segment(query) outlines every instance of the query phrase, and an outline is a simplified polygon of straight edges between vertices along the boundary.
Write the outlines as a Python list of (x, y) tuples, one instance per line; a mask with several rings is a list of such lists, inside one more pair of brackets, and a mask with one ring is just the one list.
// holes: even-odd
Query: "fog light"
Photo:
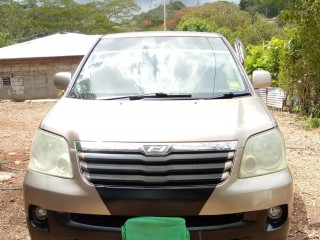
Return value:
[(279, 223), (277, 222), (281, 221), (283, 214), (282, 208), (279, 206), (275, 206), (277, 207), (273, 207), (268, 210), (268, 217), (270, 221), (270, 222), (275, 223)]
[(47, 211), (44, 209), (40, 207), (35, 207), (33, 210), (33, 215), (35, 219), (35, 220), (39, 221), (43, 221), (47, 220)]

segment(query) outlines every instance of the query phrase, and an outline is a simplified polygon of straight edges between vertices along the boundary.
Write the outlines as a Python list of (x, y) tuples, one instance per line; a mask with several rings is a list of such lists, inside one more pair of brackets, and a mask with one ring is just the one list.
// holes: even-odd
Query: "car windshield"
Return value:
[(74, 84), (69, 94), (69, 97), (88, 99), (117, 99), (128, 96), (167, 96), (197, 98), (208, 98), (225, 93), (244, 93), (248, 92), (247, 87), (229, 49), (220, 37), (140, 37), (112, 38), (104, 37), (96, 46), (86, 61), (78, 75)]

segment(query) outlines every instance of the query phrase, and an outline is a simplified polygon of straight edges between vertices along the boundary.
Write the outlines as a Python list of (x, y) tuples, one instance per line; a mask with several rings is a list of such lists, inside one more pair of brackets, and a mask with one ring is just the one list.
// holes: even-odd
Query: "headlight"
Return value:
[(52, 134), (46, 132), (41, 130), (38, 130), (34, 138), (32, 145), (30, 160), (28, 169), (37, 172), (45, 174), (50, 175), (66, 178), (73, 178), (72, 166), (71, 163), (69, 149), (67, 141), (63, 138), (59, 136)]
[(244, 178), (262, 175), (280, 171), (288, 167), (287, 166), (285, 151), (285, 147), (282, 135), (278, 129), (274, 129), (269, 131), (253, 136), (247, 141), (242, 158), (239, 176), (240, 178)]

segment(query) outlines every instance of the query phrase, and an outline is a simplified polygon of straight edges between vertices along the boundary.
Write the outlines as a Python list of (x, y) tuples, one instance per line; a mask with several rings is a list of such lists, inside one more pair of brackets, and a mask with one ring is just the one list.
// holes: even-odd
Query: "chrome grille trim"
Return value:
[[(80, 141), (76, 141), (76, 149), (83, 151), (98, 152), (116, 152), (135, 153), (139, 152), (146, 155), (164, 155), (174, 152), (197, 152), (220, 151), (233, 151), (237, 149), (238, 141), (225, 141), (213, 142), (177, 143), (136, 143), (114, 142), (106, 142), (102, 141), (100, 142)], [(162, 152), (149, 154), (147, 149), (151, 147), (158, 147), (164, 150), (164, 154)]]
[[(139, 187), (182, 186), (217, 185), (228, 179), (231, 174), (235, 154), (235, 150), (230, 150), (237, 145), (237, 142), (225, 144), (224, 150), (216, 150), (221, 148), (221, 141), (218, 145), (210, 144), (216, 148), (208, 148), (209, 144), (197, 146), (205, 146), (204, 148), (194, 149), (197, 144), (193, 143), (189, 144), (175, 144), (181, 148), (171, 147), (174, 145), (168, 144), (170, 151), (164, 155), (154, 154), (151, 156), (138, 148), (129, 147), (129, 151), (125, 151), (123, 143), (116, 151), (113, 146), (108, 148), (105, 141), (102, 149), (100, 142), (96, 145), (91, 142), (76, 142), (80, 170), (83, 178), (88, 182), (96, 186), (109, 186), (118, 187), (135, 186)], [(137, 143), (136, 146), (143, 146), (144, 143)], [(191, 151), (185, 146), (192, 146)], [(147, 145), (156, 146), (156, 144), (149, 144)]]

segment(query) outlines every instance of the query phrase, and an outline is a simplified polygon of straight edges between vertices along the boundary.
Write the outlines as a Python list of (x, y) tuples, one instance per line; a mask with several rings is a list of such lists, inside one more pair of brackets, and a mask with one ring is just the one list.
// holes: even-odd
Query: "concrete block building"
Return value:
[(65, 71), (74, 73), (83, 56), (88, 52), (100, 36), (98, 35), (88, 35), (73, 33), (59, 33), (53, 35), (1, 48), (0, 49), (0, 99), (10, 99), (20, 101), (31, 99), (57, 98), (58, 94), (58, 90), (53, 86), (53, 77), (58, 72)]

